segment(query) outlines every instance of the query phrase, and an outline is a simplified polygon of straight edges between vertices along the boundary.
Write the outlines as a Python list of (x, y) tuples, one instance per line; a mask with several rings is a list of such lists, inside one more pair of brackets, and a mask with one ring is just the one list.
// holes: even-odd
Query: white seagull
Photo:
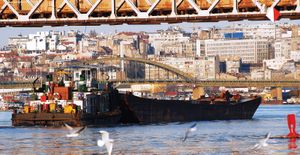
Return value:
[(185, 141), (188, 137), (188, 134), (191, 132), (193, 132), (197, 130), (197, 126), (196, 128), (197, 124), (198, 123), (195, 123), (187, 129), (185, 133), (185, 136), (182, 141), (185, 142)]
[(99, 132), (102, 136), (102, 140), (98, 140), (97, 143), (98, 146), (102, 147), (104, 144), (107, 150), (108, 154), (109, 155), (111, 155), (113, 146), (113, 140), (111, 139), (109, 139), (109, 133), (106, 131), (99, 131)]
[(256, 150), (262, 148), (260, 147), (264, 147), (268, 146), (267, 140), (268, 141), (269, 140), (271, 133), (270, 132), (266, 134), (265, 138), (259, 141), (259, 143), (255, 144), (253, 148), (252, 149)]
[(78, 137), (81, 132), (86, 128), (86, 126), (79, 128), (81, 129), (75, 130), (70, 126), (68, 124), (64, 123), (64, 124), (69, 130), (70, 131), (69, 134), (65, 135), (68, 137)]

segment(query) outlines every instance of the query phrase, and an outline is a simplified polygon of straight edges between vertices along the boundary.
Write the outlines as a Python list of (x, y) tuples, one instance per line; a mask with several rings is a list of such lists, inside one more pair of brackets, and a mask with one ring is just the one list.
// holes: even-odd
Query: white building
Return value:
[(160, 55), (160, 52), (171, 53), (169, 52), (176, 53), (180, 53), (184, 52), (181, 50), (183, 50), (181, 45), (185, 43), (187, 43), (190, 38), (189, 36), (185, 35), (186, 34), (179, 29), (175, 27), (175, 28), (170, 29), (165, 31), (161, 30), (155, 33), (149, 33), (149, 42), (154, 49), (155, 56), (156, 55)]
[(289, 59), (290, 57), (290, 52), (292, 47), (291, 44), (291, 39), (286, 38), (284, 39), (279, 39), (275, 41), (274, 45), (275, 55), (275, 59), (284, 58)]
[(20, 36), (14, 37), (10, 37), (8, 40), (8, 47), (13, 48), (21, 49), (25, 50), (26, 48), (26, 43), (27, 43), (29, 38), (26, 36), (18, 35)]
[(78, 54), (76, 53), (68, 53), (64, 54), (61, 56), (62, 60), (76, 60), (78, 58)]
[(261, 69), (257, 69), (252, 71), (251, 72), (251, 80), (263, 80), (268, 79), (268, 76), (269, 78), (271, 73), (270, 71), (266, 71)]
[(275, 58), (277, 59), (264, 60), (263, 63), (264, 67), (271, 69), (278, 70), (280, 70), (284, 64), (288, 61), (288, 59), (280, 58)]
[(245, 38), (254, 38), (252, 39), (259, 38), (263, 38), (274, 39), (279, 37), (280, 35), (280, 29), (277, 25), (272, 23), (273, 24), (236, 24), (231, 27), (234, 30), (238, 30), (243, 32)]
[(295, 62), (293, 60), (289, 59), (282, 58), (278, 58), (276, 59), (264, 60), (263, 63), (265, 68), (275, 70), (279, 70), (292, 72), (295, 71)]
[(49, 36), (49, 32), (38, 32), (35, 34), (29, 34), (28, 38), (29, 38), (28, 42), (26, 44), (27, 49), (26, 47), (26, 49), (30, 51), (46, 51), (48, 47), (47, 46), (47, 37)]
[(202, 40), (197, 39), (196, 42), (196, 51), (195, 56), (200, 57), (200, 56), (204, 56), (205, 50), (205, 42), (206, 41)]
[(78, 40), (76, 36), (62, 36), (61, 39), (61, 45), (65, 46), (67, 49), (70, 48), (76, 51), (77, 51), (77, 42), (78, 44), (77, 40)]
[(78, 43), (79, 45), (79, 52), (95, 51), (98, 49), (98, 43), (97, 39), (93, 38), (84, 38)]
[(62, 51), (68, 50), (67, 49), (67, 47), (65, 45), (59, 44), (57, 46), (57, 50)]
[(296, 50), (298, 51), (291, 51), (290, 54), (290, 58), (294, 60), (295, 62), (299, 62), (300, 60), (300, 50)]
[(49, 50), (53, 51), (57, 50), (58, 42), (58, 40), (59, 36), (57, 35), (51, 35), (48, 41), (49, 45)]
[(241, 64), (240, 59), (227, 59), (226, 62), (226, 72), (229, 73), (239, 73), (239, 71)]
[(245, 39), (241, 40), (205, 40), (205, 55), (208, 56), (220, 56), (220, 58), (240, 57), (241, 58), (243, 63), (262, 63), (263, 60), (269, 58), (269, 41), (265, 39)]

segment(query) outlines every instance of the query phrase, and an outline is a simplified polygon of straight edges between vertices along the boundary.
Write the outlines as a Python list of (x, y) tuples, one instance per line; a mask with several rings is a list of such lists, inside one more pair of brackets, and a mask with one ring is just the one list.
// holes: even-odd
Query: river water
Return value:
[(300, 140), (293, 142), (287, 139), (269, 139), (268, 146), (255, 150), (251, 148), (257, 143), (270, 131), (273, 136), (282, 135), (286, 135), (288, 131), (286, 120), (286, 115), (290, 113), (296, 113), (300, 111), (300, 106), (294, 105), (264, 105), (259, 107), (252, 120), (214, 121), (201, 121), (197, 122), (197, 130), (191, 133), (188, 139), (184, 142), (180, 141), (184, 136), (186, 129), (194, 122), (180, 123), (179, 122), (164, 124), (140, 125), (123, 125), (112, 127), (88, 127), (79, 137), (73, 138), (66, 138), (68, 132), (65, 128), (33, 127), (12, 127), (10, 122), (11, 116), (11, 112), (0, 112), (0, 154), (37, 154), (41, 155), (52, 154), (63, 154), (67, 155), (80, 154), (107, 154), (105, 147), (97, 147), (96, 142), (100, 137), (99, 130), (105, 130), (109, 132), (112, 139), (114, 139), (114, 145), (112, 154), (127, 154), (131, 155), (142, 154), (166, 154), (179, 155), (197, 154), (212, 155), (265, 154), (286, 155), (284, 154), (293, 155), (300, 154)]

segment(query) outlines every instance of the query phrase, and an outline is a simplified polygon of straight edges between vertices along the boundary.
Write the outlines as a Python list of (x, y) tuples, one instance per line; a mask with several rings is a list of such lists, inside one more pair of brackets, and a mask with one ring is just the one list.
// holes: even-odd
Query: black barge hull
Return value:
[(233, 102), (229, 103), (223, 102), (216, 102), (211, 105), (211, 101), (207, 101), (187, 100), (189, 101), (181, 100), (162, 100), (142, 98), (134, 96), (132, 94), (123, 95), (123, 105), (127, 107), (127, 114), (129, 110), (131, 112), (131, 116), (135, 117), (135, 122), (144, 123), (155, 123), (185, 121), (223, 120), (249, 119), (251, 119), (259, 106), (261, 102), (261, 97), (250, 98), (248, 99), (244, 99), (238, 102)]

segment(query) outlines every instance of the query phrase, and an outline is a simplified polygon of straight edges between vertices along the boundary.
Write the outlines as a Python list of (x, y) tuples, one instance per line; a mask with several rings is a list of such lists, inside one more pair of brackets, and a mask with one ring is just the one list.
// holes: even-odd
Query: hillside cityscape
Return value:
[[(222, 28), (214, 28), (202, 29), (199, 27), (193, 27), (193, 32), (185, 32), (183, 27), (173, 26), (165, 30), (158, 30), (155, 32), (122, 32), (106, 35), (92, 30), (88, 33), (71, 30), (67, 32), (51, 31), (38, 32), (24, 36), (22, 34), (10, 37), (7, 44), (0, 50), (0, 77), (6, 81), (33, 81), (37, 76), (46, 75), (52, 68), (63, 66), (70, 61), (79, 60), (91, 60), (107, 56), (121, 56), (148, 59), (163, 63), (174, 67), (189, 74), (199, 80), (230, 79), (272, 80), (281, 79), (300, 79), (300, 30), (298, 25), (284, 23), (282, 24), (262, 24), (250, 25), (236, 24)], [(115, 65), (113, 73), (110, 73), (110, 79), (114, 79), (121, 75), (119, 65)]]

